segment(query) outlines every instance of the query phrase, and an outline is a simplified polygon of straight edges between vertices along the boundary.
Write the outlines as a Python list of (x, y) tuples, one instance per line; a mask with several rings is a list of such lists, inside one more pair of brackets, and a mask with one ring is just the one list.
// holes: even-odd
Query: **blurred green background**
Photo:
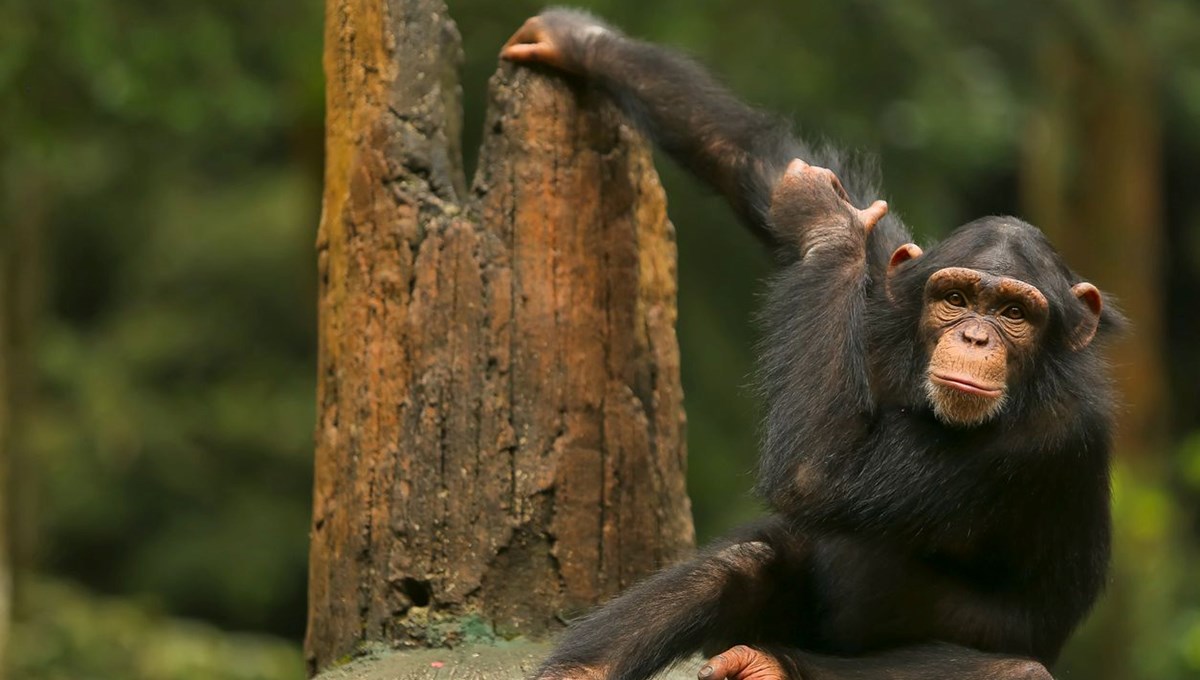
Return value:
[[(317, 0), (0, 0), (0, 216), (4, 269), (8, 425), (0, 430), (11, 452), (18, 618), (10, 639), (12, 677), (23, 679), (300, 678), (314, 413), (315, 291), (313, 250), (322, 176), (322, 3)], [(881, 154), (891, 202), (926, 241), (982, 213), (1018, 213), (1042, 225), (1084, 275), (1120, 296), (1137, 329), (1113, 356), (1125, 395), (1116, 486), (1117, 551), (1113, 585), (1059, 668), (1061, 677), (1159, 680), (1200, 677), (1200, 218), (1200, 4), (1190, 0), (984, 0), (795, 2), (597, 0), (581, 3), (638, 36), (681, 47), (709, 64), (750, 101), (790, 114), (814, 135)], [(721, 204), (664, 161), (661, 166), (680, 243), (680, 327), (691, 461), (690, 487), (702, 540), (759, 511), (748, 491), (755, 453), (756, 406), (749, 391), (754, 312), (768, 260)], [(500, 44), (539, 3), (449, 0), (465, 42), (466, 147), (472, 156), (482, 125), (485, 84)]]

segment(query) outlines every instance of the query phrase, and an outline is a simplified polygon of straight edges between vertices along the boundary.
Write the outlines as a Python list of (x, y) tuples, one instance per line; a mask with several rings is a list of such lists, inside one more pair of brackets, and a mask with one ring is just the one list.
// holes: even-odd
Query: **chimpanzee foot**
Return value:
[(698, 673), (698, 680), (802, 680), (799, 678), (789, 678), (780, 663), (770, 655), (744, 645), (738, 645), (708, 660)]

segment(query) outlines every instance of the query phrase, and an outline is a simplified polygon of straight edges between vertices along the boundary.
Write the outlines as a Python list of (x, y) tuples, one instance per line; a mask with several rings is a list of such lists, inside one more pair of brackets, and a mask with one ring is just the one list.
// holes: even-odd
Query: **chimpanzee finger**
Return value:
[(532, 17), (524, 22), (524, 23), (506, 42), (502, 48), (504, 50), (512, 46), (519, 44), (527, 44), (541, 42), (544, 38), (544, 32), (543, 23), (540, 17)]
[(550, 61), (554, 51), (550, 45), (543, 43), (520, 43), (507, 46), (503, 48), (500, 54), (501, 58), (511, 61), (520, 62), (541, 61), (546, 62)]
[(858, 219), (863, 225), (866, 232), (869, 233), (875, 226), (888, 212), (888, 205), (885, 201), (877, 200), (865, 209), (858, 211)]

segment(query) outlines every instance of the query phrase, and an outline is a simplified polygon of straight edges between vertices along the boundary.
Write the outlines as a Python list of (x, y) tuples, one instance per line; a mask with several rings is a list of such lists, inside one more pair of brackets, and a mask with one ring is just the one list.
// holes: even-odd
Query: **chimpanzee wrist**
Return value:
[(582, 75), (588, 75), (594, 66), (598, 44), (623, 37), (620, 31), (596, 17), (584, 11), (571, 9), (555, 8), (543, 12), (540, 16), (555, 36), (563, 53), (566, 69)]

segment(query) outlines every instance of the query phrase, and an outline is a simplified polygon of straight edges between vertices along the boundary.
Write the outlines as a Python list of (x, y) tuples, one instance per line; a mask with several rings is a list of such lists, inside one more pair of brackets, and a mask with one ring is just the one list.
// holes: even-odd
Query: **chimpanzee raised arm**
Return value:
[[(921, 254), (902, 223), (878, 200), (863, 211), (854, 208), (877, 196), (874, 172), (847, 166), (836, 149), (811, 147), (794, 136), (786, 122), (743, 104), (693, 61), (671, 50), (630, 38), (585, 12), (554, 8), (528, 20), (505, 45), (500, 56), (513, 61), (545, 64), (583, 77), (607, 90), (652, 139), (680, 162), (724, 194), (751, 228), (775, 247), (789, 271), (772, 290), (765, 316), (786, 320), (767, 332), (786, 339), (769, 338), (761, 360), (770, 421), (789, 423), (789, 428), (816, 428), (842, 432), (855, 429), (858, 415), (873, 409), (865, 367), (864, 308), (868, 284), (883, 277), (893, 267)], [(790, 459), (792, 431), (768, 430), (761, 460), (760, 490), (768, 497), (792, 493), (793, 488), (770, 488), (800, 462)], [(819, 403), (771, 392), (782, 387), (795, 396), (818, 395)], [(804, 346), (806, 361), (796, 362), (795, 346)], [(779, 181), (790, 167), (790, 180)]]
[[(513, 61), (542, 63), (583, 77), (609, 91), (628, 115), (648, 132), (652, 139), (680, 163), (721, 192), (758, 236), (772, 244), (787, 246), (794, 242), (794, 235), (775, 231), (768, 218), (771, 193), (790, 162), (798, 158), (829, 169), (844, 181), (848, 201), (859, 206), (879, 195), (873, 172), (846, 172), (842, 155), (833, 149), (811, 147), (793, 135), (787, 122), (777, 116), (753, 109), (737, 99), (700, 66), (676, 52), (630, 38), (588, 13), (554, 8), (528, 20), (505, 45), (500, 56)], [(888, 233), (881, 246), (893, 249), (909, 239), (902, 223), (889, 217), (880, 228)]]

